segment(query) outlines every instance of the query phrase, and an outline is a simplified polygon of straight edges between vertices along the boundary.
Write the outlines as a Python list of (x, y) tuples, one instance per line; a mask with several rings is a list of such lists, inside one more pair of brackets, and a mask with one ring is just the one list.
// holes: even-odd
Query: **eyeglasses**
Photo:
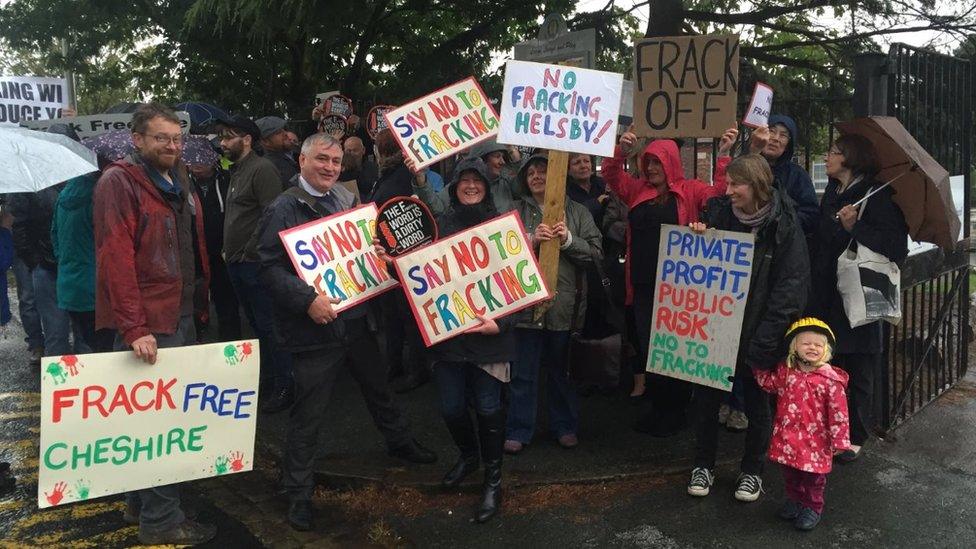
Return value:
[(785, 130), (770, 130), (769, 134), (770, 138), (776, 138), (782, 141), (789, 141), (790, 137), (790, 133)]
[(157, 134), (155, 135), (148, 135), (146, 136), (154, 140), (156, 144), (162, 145), (166, 145), (171, 143), (177, 146), (181, 145), (183, 138), (181, 134), (172, 136), (167, 135), (163, 134)]
[(827, 153), (828, 156), (834, 155), (838, 155), (843, 156), (843, 154), (840, 150), (835, 148), (831, 148)]
[(244, 137), (244, 134), (238, 134), (230, 132), (222, 132), (217, 136), (221, 140), (229, 140), (237, 138), (241, 138)]

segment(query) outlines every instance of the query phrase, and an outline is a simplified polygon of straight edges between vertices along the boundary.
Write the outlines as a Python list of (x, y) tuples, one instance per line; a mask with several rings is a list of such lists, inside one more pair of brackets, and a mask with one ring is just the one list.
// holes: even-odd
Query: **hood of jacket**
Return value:
[(482, 159), (478, 156), (471, 155), (463, 158), (457, 165), (454, 171), (452, 180), (448, 186), (449, 197), (451, 205), (455, 207), (461, 203), (456, 195), (456, 189), (462, 175), (465, 171), (473, 171), (480, 177), (485, 184), (486, 192), (483, 202), (492, 200), (490, 179), (487, 172), (487, 167)]
[(499, 144), (496, 139), (487, 139), (471, 147), (468, 153), (468, 156), (482, 158), (491, 153), (500, 151), (507, 154), (508, 149), (506, 145)]
[(785, 127), (789, 134), (789, 141), (784, 150), (784, 152), (775, 162), (777, 165), (790, 162), (794, 156), (796, 139), (798, 133), (798, 129), (796, 123), (790, 116), (774, 114), (768, 118), (768, 127), (771, 128), (775, 125), (781, 125)]
[(548, 158), (547, 154), (537, 153), (529, 157), (520, 168), (517, 175), (518, 187), (521, 191), (524, 197), (531, 197), (532, 194), (527, 183), (527, 175), (528, 167), (533, 163), (540, 160), (548, 164)]
[(685, 178), (678, 147), (674, 141), (667, 139), (659, 139), (650, 142), (645, 148), (639, 159), (639, 176), (644, 179), (645, 168), (650, 157), (656, 157), (663, 167), (667, 180), (667, 185), (671, 190), (675, 190)]

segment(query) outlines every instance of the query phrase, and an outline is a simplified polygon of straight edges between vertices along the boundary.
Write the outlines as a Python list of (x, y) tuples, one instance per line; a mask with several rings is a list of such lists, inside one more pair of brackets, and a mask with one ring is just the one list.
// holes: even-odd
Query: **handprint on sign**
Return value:
[(243, 460), (244, 456), (240, 451), (236, 451), (231, 454), (231, 460), (230, 469), (234, 472), (241, 471), (244, 467)]
[(78, 375), (78, 368), (84, 366), (78, 360), (77, 356), (73, 355), (65, 355), (61, 357), (60, 362), (64, 364), (67, 369), (68, 374), (73, 377)]
[(221, 456), (216, 459), (215, 464), (215, 471), (217, 475), (227, 474), (229, 461), (225, 456)]
[(78, 480), (75, 485), (75, 489), (77, 492), (79, 500), (84, 500), (88, 499), (90, 490), (90, 484), (85, 483), (83, 480)]
[(65, 482), (57, 482), (54, 486), (51, 494), (44, 493), (47, 500), (51, 505), (58, 505), (63, 499), (66, 494), (70, 492), (66, 490), (67, 486)]
[(227, 364), (232, 365), (236, 365), (238, 361), (237, 356), (237, 352), (236, 348), (233, 344), (229, 344), (224, 347), (223, 352), (224, 357)]
[(238, 345), (240, 353), (238, 357), (239, 361), (242, 361), (253, 353), (253, 346), (251, 342), (244, 342)]
[(49, 363), (45, 370), (47, 374), (51, 376), (53, 381), (55, 385), (64, 383), (67, 377), (66, 373), (59, 363)]

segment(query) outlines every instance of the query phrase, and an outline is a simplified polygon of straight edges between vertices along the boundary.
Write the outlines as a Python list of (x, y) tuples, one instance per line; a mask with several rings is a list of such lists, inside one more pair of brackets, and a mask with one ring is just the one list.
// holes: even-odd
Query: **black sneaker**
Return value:
[(687, 488), (688, 493), (693, 496), (702, 497), (706, 496), (710, 493), (710, 488), (714, 481), (714, 477), (708, 468), (700, 467), (695, 467), (692, 472), (690, 481)]
[(311, 524), (313, 511), (312, 510), (311, 502), (302, 500), (295, 500), (290, 502), (287, 518), (288, 522), (295, 530), (302, 531), (309, 531), (313, 528)]
[(411, 439), (408, 443), (388, 451), (388, 455), (403, 460), (414, 463), (427, 464), (436, 462), (437, 458), (435, 453), (419, 444), (415, 439)]
[(802, 506), (798, 502), (787, 499), (777, 513), (778, 517), (784, 520), (792, 521), (796, 519)]
[(215, 525), (198, 523), (187, 519), (170, 529), (155, 533), (145, 533), (140, 529), (138, 536), (140, 543), (147, 545), (196, 545), (204, 543), (214, 538), (217, 530)]
[(811, 509), (806, 507), (802, 507), (799, 512), (793, 524), (796, 529), (803, 531), (809, 531), (815, 528), (819, 523), (822, 516)]
[(760, 476), (751, 474), (740, 473), (737, 482), (737, 486), (734, 495), (735, 499), (745, 502), (752, 502), (757, 500), (763, 491), (762, 486), (762, 480)]

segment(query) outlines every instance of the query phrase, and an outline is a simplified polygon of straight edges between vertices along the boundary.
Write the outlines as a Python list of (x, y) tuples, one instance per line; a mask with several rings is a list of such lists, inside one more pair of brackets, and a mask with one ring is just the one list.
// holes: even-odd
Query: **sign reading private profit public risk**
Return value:
[(42, 508), (183, 481), (251, 470), (253, 466), (260, 362), (258, 340), (238, 341), (160, 349), (154, 366), (138, 360), (131, 351), (46, 357), (41, 362), (41, 430), (37, 504)]
[(651, 321), (650, 345), (646, 370), (652, 372), (731, 392), (745, 307), (748, 295), (754, 251), (753, 234), (709, 229), (703, 234), (696, 234), (687, 227), (662, 225), (653, 314)]

